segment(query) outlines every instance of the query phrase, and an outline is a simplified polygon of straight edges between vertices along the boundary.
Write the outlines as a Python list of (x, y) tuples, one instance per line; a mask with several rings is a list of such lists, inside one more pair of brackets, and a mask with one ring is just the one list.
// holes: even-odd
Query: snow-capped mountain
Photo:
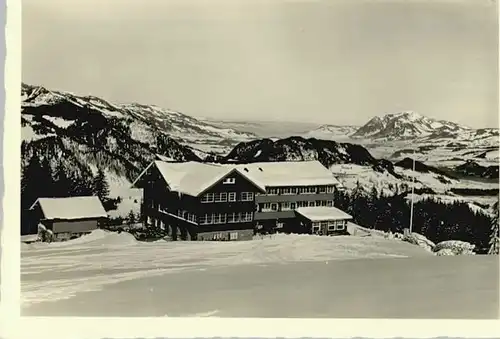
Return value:
[(385, 115), (381, 117), (377, 116), (373, 118), (355, 132), (352, 137), (368, 138), (373, 139), (400, 140), (424, 137), (435, 137), (444, 136), (449, 137), (465, 131), (470, 131), (470, 128), (453, 122), (429, 118), (414, 112), (402, 112)]
[[(153, 140), (154, 131), (161, 131), (174, 138), (182, 144), (191, 146), (195, 149), (204, 148), (208, 145), (211, 152), (217, 152), (225, 154), (232, 146), (241, 141), (254, 139), (255, 135), (251, 133), (240, 132), (230, 128), (217, 127), (209, 123), (182, 113), (152, 105), (133, 103), (120, 104), (112, 103), (94, 96), (79, 96), (69, 92), (53, 91), (40, 86), (22, 85), (21, 97), (22, 101), (22, 115), (36, 115), (45, 110), (51, 111), (46, 116), (61, 127), (68, 128), (82, 112), (90, 110), (98, 112), (107, 119), (128, 120), (134, 140), (149, 143)], [(23, 139), (37, 138), (36, 133), (25, 132)]]

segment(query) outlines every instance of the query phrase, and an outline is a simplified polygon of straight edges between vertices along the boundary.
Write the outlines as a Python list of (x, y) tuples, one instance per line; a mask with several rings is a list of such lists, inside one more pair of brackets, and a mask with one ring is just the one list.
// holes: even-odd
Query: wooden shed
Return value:
[(30, 208), (33, 214), (34, 221), (38, 224), (42, 224), (46, 229), (51, 230), (57, 240), (70, 239), (90, 232), (98, 228), (99, 223), (107, 219), (107, 214), (100, 200), (97, 196), (82, 196), (78, 197), (48, 198), (38, 198)]

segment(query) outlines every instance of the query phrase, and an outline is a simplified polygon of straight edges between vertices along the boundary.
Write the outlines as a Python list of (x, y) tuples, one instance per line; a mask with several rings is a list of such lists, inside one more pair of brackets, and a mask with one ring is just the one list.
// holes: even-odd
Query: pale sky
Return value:
[(170, 108), (194, 116), (248, 120), (277, 120), (362, 125), (374, 116), (408, 110), (439, 119), (447, 119), (474, 127), (498, 127), (498, 28), (496, 3), (492, 0), (365, 1), (357, 0), (23, 0), (23, 82), (85, 95), (92, 94), (114, 102), (136, 102)]

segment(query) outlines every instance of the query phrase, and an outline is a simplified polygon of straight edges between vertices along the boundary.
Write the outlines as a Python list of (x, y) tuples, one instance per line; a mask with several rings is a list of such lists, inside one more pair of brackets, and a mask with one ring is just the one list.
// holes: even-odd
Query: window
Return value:
[(277, 195), (278, 193), (278, 189), (276, 188), (269, 188), (268, 190), (268, 194), (271, 195)]
[(305, 187), (301, 187), (300, 189), (300, 193), (305, 194), (314, 194), (316, 193), (316, 189), (315, 187), (307, 186)]
[(283, 202), (281, 208), (281, 210), (290, 210), (290, 202)]
[(297, 203), (293, 202), (291, 204), (290, 202), (290, 207), (292, 210), (296, 209), (296, 204)]
[(202, 203), (214, 202), (214, 193), (208, 193), (204, 195), (201, 200)]
[(308, 205), (310, 206), (308, 207), (314, 207), (315, 205), (314, 201), (309, 201)]
[(327, 189), (326, 186), (319, 186), (319, 193), (326, 193)]
[(276, 203), (272, 203), (271, 206), (271, 210), (274, 211), (278, 211), (278, 204)]
[(238, 233), (236, 232), (231, 232), (230, 235), (230, 240), (237, 240), (238, 238)]
[(188, 214), (188, 220), (192, 222), (196, 222), (196, 215), (192, 214)]
[(318, 233), (320, 231), (320, 227), (318, 226), (313, 226), (312, 231), (314, 233)]
[(253, 214), (250, 212), (243, 212), (245, 213), (241, 213), (241, 217), (240, 221), (242, 222), (245, 222), (252, 221)]
[(333, 205), (333, 200), (328, 200), (327, 203), (328, 208), (329, 207), (333, 207), (334, 203)]
[(331, 231), (335, 230), (336, 228), (336, 222), (334, 221), (329, 221), (328, 224), (328, 230)]
[(341, 220), (342, 221), (337, 221), (337, 230), (344, 230), (345, 228), (345, 221)]
[(228, 201), (232, 202), (236, 201), (236, 192), (229, 192), (228, 195)]
[(298, 192), (298, 191), (297, 187), (292, 187), (290, 190), (291, 194), (297, 194)]
[(226, 202), (227, 200), (227, 193), (225, 192), (221, 192), (223, 193), (215, 193), (214, 196), (214, 202)]
[(328, 226), (328, 222), (324, 221), (322, 222), (321, 223), (321, 227), (327, 227)]
[(162, 221), (160, 221), (160, 229), (165, 230), (165, 223)]
[(282, 188), (281, 190), (282, 194), (287, 195), (291, 193), (291, 189), (289, 188)]
[(213, 222), (213, 216), (211, 215), (206, 215), (206, 224), (212, 224)]
[(220, 214), (213, 214), (212, 216), (214, 225), (215, 224), (221, 224), (226, 223), (227, 218), (226, 215), (227, 214), (222, 214), (218, 213)]
[(217, 233), (213, 234), (212, 239), (215, 240), (220, 240), (225, 239), (224, 233), (218, 232), (220, 233)]
[(321, 206), (321, 200), (316, 200), (315, 205), (317, 206)]
[(241, 201), (253, 201), (254, 197), (254, 196), (253, 192), (242, 192), (241, 195)]
[(235, 178), (225, 178), (223, 182), (223, 184), (235, 184)]
[(327, 206), (327, 202), (328, 201), (324, 200), (322, 201), (321, 202), (321, 206), (326, 207)]
[(334, 186), (327, 186), (326, 191), (328, 193), (333, 193), (334, 191)]
[(262, 208), (262, 212), (270, 211), (271, 209), (271, 203), (263, 203), (265, 204), (261, 204)]

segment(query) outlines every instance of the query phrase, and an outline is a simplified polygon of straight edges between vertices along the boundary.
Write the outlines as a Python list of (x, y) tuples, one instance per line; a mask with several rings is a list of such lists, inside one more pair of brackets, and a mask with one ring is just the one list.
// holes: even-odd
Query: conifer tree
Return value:
[(103, 202), (108, 199), (109, 191), (109, 186), (105, 176), (104, 170), (101, 168), (99, 168), (93, 184), (94, 194), (98, 196)]
[(70, 195), (71, 195), (72, 187), (71, 182), (68, 176), (64, 167), (61, 162), (59, 162), (56, 169), (54, 181), (54, 195), (58, 197), (66, 197)]

